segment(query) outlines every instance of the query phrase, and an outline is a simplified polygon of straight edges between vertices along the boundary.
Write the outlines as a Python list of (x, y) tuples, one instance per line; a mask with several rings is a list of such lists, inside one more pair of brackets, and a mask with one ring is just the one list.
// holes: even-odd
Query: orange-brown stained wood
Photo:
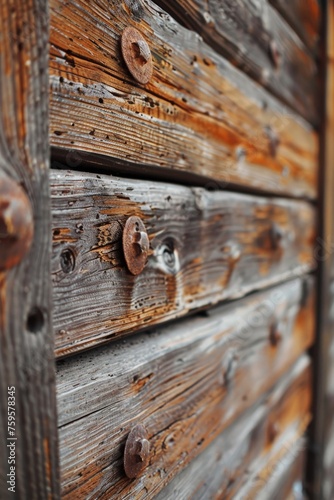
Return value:
[[(185, 315), (192, 310), (209, 306), (224, 299), (239, 297), (251, 291), (304, 273), (316, 267), (313, 251), (316, 212), (313, 206), (304, 201), (264, 198), (146, 181), (119, 179), (110, 176), (53, 171), (51, 175), (54, 244), (52, 277), (54, 286), (54, 329), (56, 337), (56, 354), (61, 356), (99, 344), (154, 324)], [(150, 243), (150, 250), (146, 266), (137, 277), (129, 273), (124, 255), (123, 237), (126, 221), (133, 216), (140, 217), (145, 225)], [(75, 259), (73, 272), (64, 272), (62, 254), (68, 250)]]
[(179, 23), (196, 32), (217, 52), (223, 55), (234, 65), (238, 67), (312, 123), (316, 125), (319, 121), (319, 111), (317, 104), (318, 81), (319, 77), (316, 61), (311, 57), (303, 43), (267, 0), (252, 2), (248, 0), (155, 0), (158, 4), (174, 17)]
[[(195, 318), (158, 332), (136, 336), (129, 341), (61, 361), (58, 367), (59, 420), (62, 491), (63, 498), (86, 497), (93, 492), (100, 498), (109, 498), (129, 495), (137, 498), (152, 497), (226, 429), (226, 440), (230, 434), (230, 426), (244, 410), (251, 408), (242, 425), (235, 423), (240, 432), (234, 443), (236, 449), (243, 443), (243, 466), (253, 467), (258, 465), (258, 460), (265, 453), (263, 468), (269, 463), (265, 460), (272, 451), (275, 459), (278, 443), (285, 438), (286, 430), (296, 424), (299, 437), (309, 420), (311, 381), (308, 358), (304, 356), (293, 364), (312, 341), (313, 335), (306, 322), (302, 332), (295, 331), (293, 326), (298, 308), (298, 293), (295, 285), (290, 284), (281, 285), (285, 298), (276, 304), (282, 320), (286, 322), (285, 339), (274, 355), (270, 356), (268, 317), (263, 312), (263, 295), (212, 313), (206, 318)], [(147, 430), (150, 449), (148, 464), (137, 479), (129, 480), (125, 475), (123, 467), (124, 444), (131, 429), (137, 425), (144, 425)], [(232, 351), (238, 356), (237, 366), (228, 387), (223, 384), (221, 370)], [(227, 472), (227, 491), (241, 486), (247, 477), (235, 477), (235, 484), (229, 484), (231, 477)], [(279, 430), (274, 440), (270, 440), (268, 430), (272, 422), (277, 422)], [(222, 460), (226, 459), (229, 467), (233, 466), (228, 451), (231, 444), (222, 450)], [(265, 421), (255, 433), (250, 432), (252, 428), (265, 414)], [(253, 326), (249, 322), (244, 332), (240, 333), (240, 321), (248, 321), (253, 317)], [(137, 383), (149, 374), (150, 378), (144, 386), (136, 387)], [(284, 378), (271, 393), (267, 393), (284, 373)], [(262, 323), (255, 320), (262, 313)]]
[[(59, 499), (59, 483), (54, 356), (54, 338), (52, 327), (51, 272), (51, 219), (50, 214), (48, 117), (49, 17), (48, 2), (44, 0), (26, 0), (22, 1), (2, 0), (0, 10), (0, 212), (0, 410), (1, 417), (0, 434), (0, 469), (1, 473), (0, 498)], [(14, 472), (15, 480), (10, 482), (9, 472)]]
[[(302, 485), (306, 447), (306, 440), (302, 437), (310, 418), (310, 373), (305, 372), (300, 378), (300, 382), (292, 381), (290, 388), (285, 385), (286, 393), (277, 384), (276, 402), (275, 397), (271, 397), (266, 405), (261, 402), (247, 411), (182, 471), (156, 496), (157, 500), (168, 498), (188, 498), (199, 500), (204, 498), (221, 499), (245, 498), (255, 500), (266, 500), (271, 497), (277, 500), (288, 500)], [(286, 413), (289, 417), (282, 423), (277, 440), (271, 443), (266, 440), (271, 421)]]
[[(68, 168), (84, 166), (131, 172), (137, 175), (161, 175), (172, 177), (173, 173), (193, 174), (214, 178), (222, 186), (233, 184), (243, 187), (312, 198), (317, 194), (317, 134), (302, 119), (271, 96), (202, 42), (198, 36), (181, 27), (152, 3), (138, 1), (131, 3), (101, 0), (99, 7), (81, 0), (77, 3), (51, 0), (50, 70), (51, 102), (50, 140), (56, 155), (62, 156)], [(152, 55), (153, 75), (146, 85), (138, 84), (130, 75), (122, 57), (120, 43), (122, 32), (127, 27), (135, 27), (147, 41)], [(273, 137), (277, 137), (277, 146), (273, 147)]]

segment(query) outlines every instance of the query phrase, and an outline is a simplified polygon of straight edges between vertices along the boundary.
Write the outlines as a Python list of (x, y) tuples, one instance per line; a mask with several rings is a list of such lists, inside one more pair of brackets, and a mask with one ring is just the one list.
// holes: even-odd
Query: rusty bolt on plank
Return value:
[(275, 322), (271, 325), (269, 335), (270, 344), (274, 347), (275, 347), (279, 344), (282, 339), (282, 336), (279, 330), (278, 329), (278, 325), (277, 321), (273, 321)]
[(274, 441), (278, 435), (280, 431), (280, 427), (278, 423), (276, 422), (272, 422), (269, 424), (268, 431), (268, 437), (271, 444)]
[(0, 270), (7, 270), (19, 264), (20, 262), (30, 249), (33, 237), (34, 229), (32, 208), (28, 197), (20, 185), (13, 180), (6, 176), (2, 175), (0, 177)]
[(124, 454), (124, 468), (126, 476), (131, 479), (139, 476), (148, 464), (150, 452), (150, 444), (148, 440), (148, 435), (145, 427), (141, 425), (137, 425), (132, 429), (127, 438)]
[(275, 40), (271, 40), (269, 46), (269, 50), (270, 56), (276, 70), (280, 68), (282, 61), (282, 55)]
[(122, 54), (128, 69), (131, 74), (139, 83), (144, 84), (148, 83), (152, 76), (153, 70), (153, 63), (150, 49), (146, 41), (139, 31), (132, 27), (128, 27), (124, 29), (121, 38), (121, 46)]
[(273, 222), (270, 229), (270, 237), (271, 245), (273, 250), (277, 250), (281, 249), (282, 244), (282, 240), (284, 235), (282, 228), (277, 224)]
[(128, 269), (132, 275), (139, 275), (143, 270), (146, 264), (149, 251), (149, 238), (145, 227), (141, 219), (136, 216), (132, 216), (127, 219), (124, 228), (122, 240), (125, 259)]

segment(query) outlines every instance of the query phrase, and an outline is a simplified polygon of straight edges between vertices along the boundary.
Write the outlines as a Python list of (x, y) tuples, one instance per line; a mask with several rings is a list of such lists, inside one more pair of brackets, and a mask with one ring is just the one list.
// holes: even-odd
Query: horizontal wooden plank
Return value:
[(304, 494), (303, 478), (306, 449), (306, 439), (300, 436), (304, 430), (309, 420), (307, 416), (297, 429), (289, 429), (290, 432), (284, 437), (280, 443), (281, 447), (277, 450), (275, 458), (267, 457), (263, 457), (262, 464), (262, 470), (258, 471), (250, 478), (244, 488), (235, 495), (235, 500), (249, 499), (264, 500), (296, 500), (306, 498)]
[(305, 46), (290, 27), (270, 4), (267, 0), (260, 0), (253, 2), (246, 0), (155, 0), (158, 4), (176, 19), (180, 24), (196, 31), (215, 50), (244, 71), (262, 85), (293, 108), (312, 123), (317, 123), (318, 109), (316, 105), (316, 92), (318, 75), (316, 65)]
[[(201, 188), (190, 188), (162, 183), (119, 179), (109, 176), (53, 171), (51, 175), (51, 188), (53, 223), (52, 275), (54, 288), (54, 327), (56, 335), (56, 352), (58, 356), (87, 348), (145, 327), (178, 317), (228, 298), (239, 297), (251, 291), (306, 272), (314, 267), (313, 251), (315, 208), (306, 202), (291, 200), (262, 198), (219, 191), (210, 192)], [(123, 229), (127, 219), (133, 215), (141, 217), (147, 229), (150, 245), (150, 255), (144, 271), (138, 277), (130, 274), (125, 263), (122, 242)]]
[[(192, 174), (215, 179), (221, 186), (234, 185), (245, 188), (313, 198), (317, 196), (318, 144), (317, 135), (308, 124), (206, 45), (200, 37), (179, 25), (150, 1), (125, 2), (101, 0), (97, 6), (96, 2), (51, 0), (51, 43), (50, 66), (51, 102), (50, 142), (57, 157), (62, 157), (68, 168), (84, 167), (114, 170), (132, 169), (135, 175), (161, 175), (171, 178), (174, 173)], [(140, 85), (133, 80), (125, 66), (120, 49), (120, 36), (127, 26), (137, 27), (149, 44), (153, 60), (153, 76), (147, 85)]]
[[(268, 408), (272, 408), (265, 434), (253, 435), (254, 451), (250, 446), (250, 460), (255, 460), (258, 446), (266, 448), (269, 441), (280, 441), (281, 432), (297, 419), (307, 419), (310, 402), (310, 377), (308, 357), (302, 357), (292, 370), (287, 366), (301, 353), (301, 344), (305, 342), (305, 330), (299, 332), (299, 346), (291, 340), (294, 335), (287, 330), (289, 337), (285, 337), (277, 350), (270, 347), (266, 327), (249, 328), (242, 341), (235, 339), (235, 316), (226, 311), (224, 316), (213, 316), (205, 327), (200, 317), (201, 328), (195, 321), (190, 329), (183, 325), (157, 334), (135, 338), (130, 342), (103, 349), (60, 362), (58, 369), (58, 395), (61, 474), (62, 480), (62, 498), (136, 498), (153, 497), (179, 472), (227, 427), (243, 410), (248, 408), (262, 395), (262, 401), (257, 409), (252, 412), (251, 421), (256, 423), (262, 406), (265, 413)], [(147, 429), (151, 449), (149, 463), (141, 476), (131, 481), (125, 477), (123, 466), (124, 443), (131, 428), (139, 423)], [(240, 356), (229, 384), (224, 386), (224, 365), (229, 364), (231, 349)], [(289, 373), (271, 394), (263, 396), (287, 369)], [(227, 319), (223, 334), (217, 326), (222, 318)], [(271, 434), (276, 423), (277, 436)], [(290, 343), (290, 349), (282, 346)], [(250, 422), (245, 429), (251, 429)]]
[[(302, 287), (302, 280), (294, 281), (210, 312), (209, 316), (184, 320), (167, 328), (148, 334), (142, 334), (93, 351), (60, 361), (57, 376), (58, 410), (60, 431), (63, 493), (70, 495), (74, 488), (77, 494), (93, 490), (96, 496), (106, 489), (110, 495), (134, 487), (136, 494), (146, 488), (159, 488), (166, 483), (164, 470), (170, 477), (179, 471), (243, 411), (251, 406), (259, 396), (268, 390), (312, 342), (314, 315), (312, 287)], [(137, 424), (145, 425), (151, 439), (153, 460), (144, 481), (130, 482), (124, 477), (122, 464), (124, 443), (130, 429)], [(282, 332), (282, 340), (275, 347), (270, 341), (273, 324)], [(300, 306), (302, 289), (309, 290), (309, 298), (303, 298), (304, 306)], [(91, 437), (87, 447), (87, 435)]]
[[(310, 402), (309, 375), (305, 372), (287, 388), (285, 394), (273, 392), (268, 402), (263, 402), (244, 414), (216, 439), (160, 492), (155, 498), (161, 500), (168, 498), (200, 500), (205, 499), (267, 499), (283, 500), (300, 498), (290, 495), (294, 489), (296, 493), (302, 489), (303, 468), (305, 452), (305, 440), (301, 437), (309, 420), (309, 406)], [(278, 430), (273, 442), (267, 436), (271, 436), (273, 425)], [(283, 417), (291, 412), (288, 420)]]
[(321, 10), (319, 0), (269, 0), (272, 5), (279, 11), (290, 24), (311, 51), (313, 53), (317, 53), (318, 49), (319, 36), (321, 21)]
[(333, 481), (334, 473), (334, 420), (333, 416), (334, 404), (334, 398), (332, 395), (331, 399), (329, 396), (326, 402), (327, 417), (326, 426), (326, 442), (324, 451), (323, 464), (324, 468), (323, 483), (323, 494), (325, 499), (332, 499), (334, 492), (334, 485)]

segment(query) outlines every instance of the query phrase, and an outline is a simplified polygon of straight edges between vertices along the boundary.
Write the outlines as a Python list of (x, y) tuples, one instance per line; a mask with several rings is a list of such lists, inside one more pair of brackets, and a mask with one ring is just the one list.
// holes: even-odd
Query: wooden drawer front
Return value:
[(156, 500), (169, 498), (186, 500), (219, 499), (246, 499), (281, 500), (294, 499), (293, 490), (300, 490), (302, 477), (306, 443), (302, 436), (310, 419), (311, 380), (308, 359), (303, 356), (289, 374), (284, 377), (270, 393), (267, 400), (263, 399), (256, 408), (252, 408), (248, 411), (227, 429), (202, 453), (186, 468), (179, 474), (156, 496)]
[[(128, 494), (140, 498), (145, 496), (145, 492), (156, 493), (245, 410), (274, 385), (313, 341), (314, 302), (313, 279), (308, 277), (308, 286), (298, 279), (217, 309), (207, 315), (186, 319), (153, 333), (144, 333), (77, 356), (59, 361), (57, 379), (60, 448), (63, 495), (68, 498), (75, 494), (77, 498), (128, 498)], [(142, 477), (130, 481), (124, 476), (123, 463), (124, 443), (131, 428), (138, 424), (146, 426), (151, 446), (150, 462)], [(308, 403), (304, 396), (306, 406), (301, 414), (305, 416)], [(278, 339), (274, 332), (280, 332)]]
[[(61, 355), (97, 344), (140, 328), (183, 315), (194, 309), (218, 302), (223, 299), (241, 296), (247, 292), (303, 273), (313, 267), (314, 208), (306, 202), (255, 197), (222, 192), (211, 192), (198, 188), (187, 188), (169, 184), (116, 179), (112, 177), (75, 173), (53, 172), (51, 176), (53, 227), (54, 324), (56, 332), (56, 353)], [(147, 228), (152, 253), (144, 270), (139, 276), (130, 275), (125, 263), (122, 246), (123, 228), (128, 216), (140, 216)], [(74, 269), (67, 265), (69, 252), (76, 261)]]
[[(174, 21), (149, 0), (132, 2), (102, 0), (98, 2), (51, 0), (51, 34), (50, 75), (51, 93), (50, 116), (50, 141), (55, 154), (62, 156), (68, 168), (88, 165), (92, 169), (103, 166), (108, 169), (123, 171), (131, 167), (138, 175), (167, 175), (166, 168), (182, 173), (190, 173), (213, 178), (223, 186), (230, 184), (261, 189), (272, 192), (314, 198), (317, 192), (318, 164), (318, 136), (308, 124), (206, 45), (197, 34), (185, 29)], [(147, 85), (138, 85), (126, 68), (120, 51), (120, 38), (124, 28), (131, 26), (137, 28), (148, 42), (153, 60), (153, 76)], [(299, 74), (293, 69), (297, 61), (291, 61), (291, 72)], [(312, 80), (304, 77), (302, 82), (308, 86)], [(303, 69), (310, 66), (303, 63)], [(295, 94), (302, 95), (295, 89)]]

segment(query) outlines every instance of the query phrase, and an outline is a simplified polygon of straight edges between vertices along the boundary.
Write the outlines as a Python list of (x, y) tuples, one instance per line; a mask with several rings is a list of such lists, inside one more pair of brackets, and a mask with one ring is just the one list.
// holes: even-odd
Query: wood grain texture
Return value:
[(318, 50), (318, 43), (320, 38), (321, 12), (321, 8), (318, 0), (269, 0), (272, 5), (277, 9), (292, 27), (304, 42), (313, 54), (317, 54)]
[[(0, 469), (0, 499), (14, 498), (25, 499), (57, 499), (59, 494), (54, 354), (54, 340), (51, 322), (51, 294), (50, 259), (51, 247), (50, 219), (48, 120), (48, 15), (47, 2), (36, 0), (12, 1), (3, 0), (1, 4), (0, 25), (0, 179), (7, 177), (20, 186), (28, 199), (33, 213), (33, 242), (28, 254), (10, 270), (0, 271)], [(7, 483), (10, 470), (15, 473), (14, 483)], [(13, 396), (15, 400), (15, 429), (12, 420)], [(6, 200), (0, 199), (0, 211), (6, 210)], [(21, 236), (13, 234), (11, 238), (19, 240)], [(0, 222), (0, 233), (3, 238), (3, 226)], [(13, 455), (13, 442), (15, 446), (15, 462)], [(10, 397), (7, 390), (12, 387)]]
[[(219, 499), (253, 499), (294, 500), (301, 497), (293, 495), (302, 489), (303, 471), (306, 443), (305, 439), (301, 437), (309, 420), (308, 406), (310, 394), (306, 394), (306, 400), (301, 399), (308, 389), (304, 386), (308, 376), (305, 372), (297, 381), (293, 380), (290, 387), (285, 387), (287, 393), (273, 392), (267, 404), (263, 401), (244, 414), (224, 432), (202, 453), (196, 458), (155, 497), (156, 500), (171, 498), (186, 500)], [(273, 443), (268, 438), (273, 421), (281, 427)], [(282, 416), (290, 411), (295, 416), (293, 421), (283, 421)], [(302, 414), (304, 408), (306, 413)]]
[(279, 98), (289, 105), (312, 123), (318, 123), (318, 111), (316, 103), (317, 76), (317, 66), (301, 41), (267, 0), (259, 0), (255, 2), (244, 0), (156, 0), (157, 4), (163, 8), (179, 22), (188, 28), (195, 31), (215, 50), (245, 72)]
[[(51, 56), (50, 60), (51, 112), (50, 139), (55, 155), (62, 156), (68, 168), (84, 167), (114, 170), (132, 169), (132, 175), (162, 175), (170, 179), (176, 174), (196, 174), (202, 183), (208, 178), (214, 178), (221, 186), (236, 185), (244, 188), (314, 198), (317, 194), (317, 135), (310, 126), (206, 45), (198, 35), (182, 27), (149, 0), (128, 2), (102, 0), (98, 2), (51, 0)], [(121, 54), (120, 39), (123, 29), (129, 26), (137, 28), (149, 44), (153, 60), (153, 77), (145, 87), (136, 83), (127, 70)]]
[[(164, 183), (134, 181), (107, 176), (59, 171), (52, 171), (51, 178), (53, 233), (52, 276), (54, 287), (54, 327), (56, 338), (56, 352), (58, 356), (81, 350), (151, 325), (182, 316), (193, 310), (205, 307), (225, 299), (239, 297), (251, 291), (306, 272), (314, 268), (313, 250), (315, 210), (308, 202), (255, 197), (218, 191), (208, 191), (201, 188), (190, 188)], [(150, 243), (150, 254), (147, 265), (139, 276), (129, 274), (124, 259), (122, 241), (123, 228), (129, 216), (139, 216), (146, 226)], [(67, 269), (66, 261), (73, 259), (73, 268)]]
[[(261, 452), (274, 442), (285, 441), (284, 431), (297, 421), (304, 422), (303, 431), (309, 419), (311, 386), (308, 358), (304, 357), (291, 369), (291, 364), (298, 356), (297, 352), (283, 361), (279, 353), (268, 353), (268, 337), (265, 331), (249, 330), (238, 351), (242, 359), (227, 390), (222, 384), (222, 367), (226, 359), (231, 338), (227, 331), (222, 335), (212, 329), (210, 338), (207, 327), (188, 329), (184, 323), (175, 332), (171, 329), (151, 337), (140, 336), (129, 343), (61, 362), (58, 373), (58, 398), (60, 421), (60, 449), (63, 498), (153, 498), (179, 472), (214, 440), (244, 410), (248, 408), (261, 396), (257, 406), (247, 415), (245, 427), (240, 436), (236, 437), (242, 425), (236, 424), (237, 430), (226, 433), (225, 439), (230, 443), (221, 459), (231, 465), (231, 442), (235, 443), (241, 454), (240, 460), (236, 459), (234, 466), (253, 467), (261, 460)], [(151, 447), (149, 464), (139, 479), (131, 480), (125, 477), (123, 466), (124, 443), (130, 430), (136, 424), (143, 424), (148, 432)], [(231, 474), (224, 477), (225, 486), (235, 491), (239, 485), (229, 481), (235, 476)], [(288, 374), (268, 396), (267, 392), (287, 368)], [(276, 436), (272, 437), (271, 428), (274, 423), (279, 429)], [(237, 317), (225, 311), (230, 317), (228, 328), (233, 332), (231, 320)], [(264, 419), (257, 432), (251, 429)], [(213, 316), (211, 320), (217, 324), (219, 317)], [(270, 370), (265, 367), (268, 362), (271, 366)], [(264, 356), (264, 364), (259, 360)]]
[(333, 253), (334, 245), (334, 203), (333, 199), (334, 179), (334, 74), (334, 2), (328, 0), (325, 4), (324, 17), (325, 21), (324, 28), (323, 51), (324, 71), (323, 78), (322, 107), (323, 125), (321, 133), (321, 188), (319, 196), (320, 204), (319, 208), (320, 214), (319, 239), (321, 246), (318, 251), (319, 257), (319, 282), (317, 339), (314, 352), (315, 366), (315, 393), (314, 410), (315, 416), (311, 430), (311, 444), (307, 478), (308, 476), (309, 494), (312, 499), (325, 498), (331, 498), (334, 490), (334, 466), (324, 457), (333, 456), (334, 408), (334, 384), (331, 379), (334, 354), (334, 261)]
[[(57, 378), (62, 486), (62, 493), (65, 498), (82, 498), (143, 497), (145, 492), (154, 495), (177, 473), (199, 453), (245, 410), (274, 385), (278, 378), (288, 371), (305, 349), (312, 344), (314, 316), (312, 282), (305, 289), (299, 279), (210, 312), (206, 317), (201, 316), (187, 319), (151, 333), (144, 333), (90, 352), (59, 361)], [(126, 479), (123, 470), (123, 455), (125, 440), (131, 428), (137, 424), (143, 424), (147, 429), (151, 445), (150, 463), (143, 476), (133, 481)], [(282, 339), (275, 347), (269, 342), (273, 324), (282, 332)], [(303, 288), (310, 292), (304, 306), (299, 306)], [(291, 384), (294, 371), (288, 377)]]

